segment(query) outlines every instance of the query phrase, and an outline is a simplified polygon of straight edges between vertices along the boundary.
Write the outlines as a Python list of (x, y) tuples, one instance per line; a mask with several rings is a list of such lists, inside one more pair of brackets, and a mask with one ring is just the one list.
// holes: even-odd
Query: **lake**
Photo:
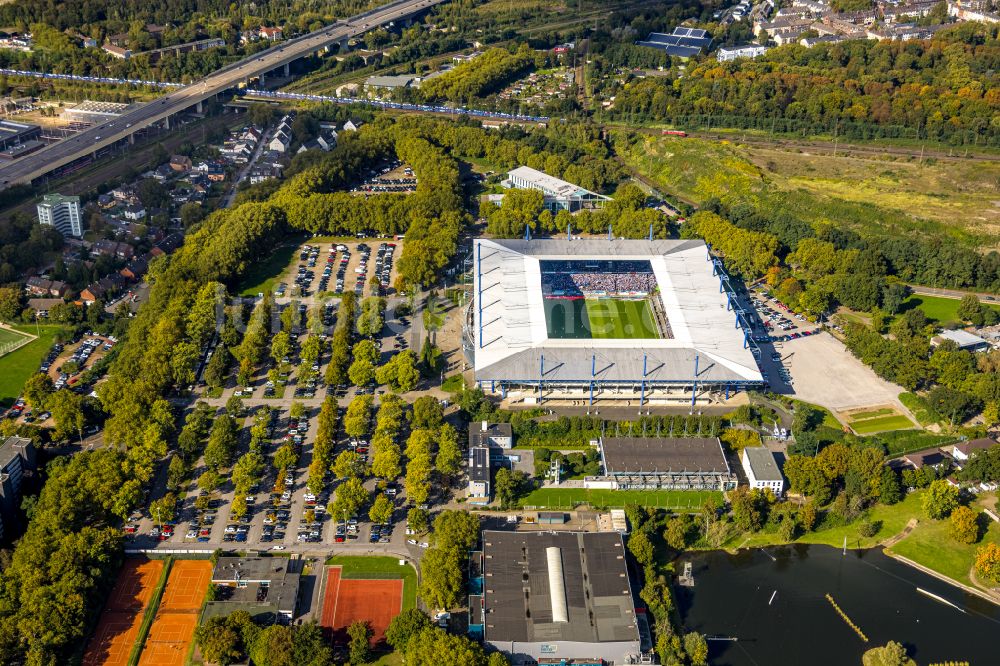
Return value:
[[(967, 661), (974, 666), (1000, 664), (1000, 607), (912, 568), (883, 554), (880, 549), (843, 551), (825, 546), (794, 545), (742, 551), (734, 555), (721, 551), (697, 553), (683, 559), (693, 562), (694, 588), (674, 587), (686, 632), (694, 630), (711, 637), (736, 637), (737, 642), (710, 640), (710, 663), (714, 666), (859, 666), (864, 651), (892, 640), (905, 644), (920, 666), (947, 661)], [(869, 638), (867, 644), (848, 626), (824, 596), (829, 593), (840, 607)], [(931, 598), (927, 593), (943, 598), (947, 603)]]

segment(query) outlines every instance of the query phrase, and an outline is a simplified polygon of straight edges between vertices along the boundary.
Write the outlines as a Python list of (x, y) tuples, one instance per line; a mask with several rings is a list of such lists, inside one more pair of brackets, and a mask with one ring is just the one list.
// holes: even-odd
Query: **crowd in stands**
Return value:
[(583, 296), (590, 295), (648, 294), (655, 290), (657, 282), (652, 272), (630, 273), (552, 273), (542, 272), (543, 296)]

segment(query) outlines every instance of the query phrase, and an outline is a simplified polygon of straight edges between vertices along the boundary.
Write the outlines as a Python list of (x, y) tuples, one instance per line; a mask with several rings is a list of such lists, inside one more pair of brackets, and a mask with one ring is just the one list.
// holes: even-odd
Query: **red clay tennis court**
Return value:
[(346, 637), (346, 631), (350, 624), (358, 620), (367, 620), (373, 631), (373, 642), (377, 643), (383, 640), (385, 631), (393, 618), (400, 613), (402, 606), (404, 580), (400, 579), (344, 579), (341, 575), (341, 567), (328, 565), (321, 620), (321, 625), (329, 629), (334, 635), (335, 639)]
[(165, 610), (187, 610), (196, 611), (200, 609), (211, 579), (212, 565), (209, 560), (175, 560), (172, 566), (159, 608), (161, 612)]
[(183, 666), (197, 626), (198, 616), (195, 612), (186, 612), (176, 612), (158, 613), (147, 637), (139, 662), (139, 666)]
[(89, 642), (83, 658), (83, 666), (126, 666), (130, 654), (136, 640), (144, 611), (150, 600), (163, 570), (163, 562), (158, 560), (140, 560), (132, 559), (126, 561), (105, 606), (96, 629)]
[(140, 666), (183, 666), (197, 625), (198, 615), (211, 579), (212, 563), (206, 560), (176, 560), (173, 564), (156, 614), (139, 660)]

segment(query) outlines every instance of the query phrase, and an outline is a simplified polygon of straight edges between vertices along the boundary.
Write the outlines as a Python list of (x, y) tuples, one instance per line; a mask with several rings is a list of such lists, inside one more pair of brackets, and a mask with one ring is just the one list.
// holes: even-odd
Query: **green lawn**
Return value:
[(625, 339), (647, 339), (660, 337), (648, 302), (644, 300), (612, 299), (572, 299), (546, 298), (544, 304), (549, 338), (589, 339), (594, 338)]
[[(30, 375), (38, 371), (40, 365), (51, 347), (58, 332), (64, 329), (60, 325), (44, 325), (37, 328), (38, 338), (14, 351), (0, 358), (0, 405), (7, 406), (20, 394), (24, 384)], [(33, 325), (23, 327), (13, 327), (17, 330), (27, 333), (36, 334), (36, 329)]]
[(535, 507), (541, 509), (570, 509), (579, 504), (585, 503), (597, 507), (621, 508), (628, 504), (636, 504), (662, 508), (699, 510), (703, 503), (710, 497), (720, 501), (723, 493), (716, 491), (635, 490), (613, 490), (573, 488), (542, 488), (532, 491), (519, 502), (522, 507)]
[(935, 521), (920, 517), (919, 524), (907, 537), (890, 548), (891, 551), (925, 566), (967, 585), (972, 585), (969, 574), (974, 562), (976, 550), (983, 544), (989, 542), (1000, 544), (1000, 525), (990, 520), (985, 534), (979, 543), (970, 545), (958, 543), (948, 535), (949, 520)]
[(899, 414), (891, 414), (893, 415), (857, 420), (852, 419), (849, 424), (852, 429), (859, 434), (869, 434), (886, 431), (913, 429), (914, 425), (910, 419), (903, 415)]
[(335, 556), (327, 559), (326, 564), (341, 566), (341, 576), (345, 579), (400, 579), (404, 580), (403, 599), (403, 610), (414, 608), (416, 604), (417, 582), (416, 570), (408, 564), (400, 566), (398, 558), (381, 556)]
[(461, 374), (455, 374), (446, 378), (441, 385), (442, 390), (451, 393), (458, 393), (464, 389), (464, 380)]
[(16, 331), (4, 328), (0, 328), (0, 349), (10, 343), (15, 343), (25, 339), (25, 336)]
[(298, 251), (299, 247), (298, 243), (290, 243), (278, 247), (270, 256), (250, 266), (248, 270), (241, 280), (237, 289), (241, 296), (254, 296), (259, 293), (271, 292), (277, 279), (288, 266)]
[(894, 410), (890, 408), (883, 408), (860, 412), (855, 412), (850, 415), (851, 421), (868, 419), (895, 414)]
[[(960, 303), (958, 299), (919, 295), (914, 294), (908, 297), (903, 303), (902, 310), (905, 311), (910, 309), (919, 308), (924, 312), (928, 319), (934, 322), (941, 323), (960, 320), (957, 313)], [(989, 305), (988, 306), (1000, 311), (1000, 307)]]
[(660, 337), (648, 302), (644, 300), (595, 299), (585, 301), (592, 337), (597, 338), (628, 339), (654, 339)]

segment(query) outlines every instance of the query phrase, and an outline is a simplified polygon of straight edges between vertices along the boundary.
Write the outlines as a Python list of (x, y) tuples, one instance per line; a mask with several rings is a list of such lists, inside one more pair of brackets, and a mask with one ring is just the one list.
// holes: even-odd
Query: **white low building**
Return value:
[(748, 44), (732, 47), (724, 47), (719, 49), (716, 54), (718, 62), (724, 62), (731, 61), (742, 58), (754, 58), (767, 52), (769, 47), (753, 44)]
[(784, 480), (773, 455), (766, 447), (749, 447), (744, 449), (741, 458), (743, 468), (748, 478), (750, 487), (756, 489), (770, 489), (777, 497), (783, 493), (784, 485)]

